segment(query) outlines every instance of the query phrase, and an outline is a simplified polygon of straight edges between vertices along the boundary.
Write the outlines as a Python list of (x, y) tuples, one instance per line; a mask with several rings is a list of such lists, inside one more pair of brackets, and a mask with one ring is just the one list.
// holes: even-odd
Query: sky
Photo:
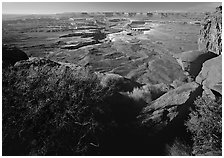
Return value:
[(2, 5), (2, 13), (5, 14), (51, 14), (69, 12), (97, 12), (110, 11), (131, 12), (137, 12), (160, 11), (199, 11), (210, 10), (221, 4), (219, 1), (219, 3), (215, 2), (3, 2)]

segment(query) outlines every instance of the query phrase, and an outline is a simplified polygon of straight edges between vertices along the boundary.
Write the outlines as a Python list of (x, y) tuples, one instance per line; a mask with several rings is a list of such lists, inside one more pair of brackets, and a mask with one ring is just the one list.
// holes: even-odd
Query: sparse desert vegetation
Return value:
[(87, 72), (81, 73), (65, 69), (59, 69), (46, 66), (33, 68), (29, 71), (19, 70), (12, 68), (7, 69), (3, 74), (3, 146), (3, 150), (7, 156), (8, 154), (23, 155), (76, 155), (94, 152), (94, 150), (99, 144), (98, 139), (98, 135), (107, 128), (112, 125), (109, 108), (103, 100), (109, 93), (109, 89), (100, 86), (99, 81), (92, 75)]
[(213, 100), (208, 97), (199, 97), (195, 102), (195, 110), (193, 110), (190, 114), (190, 118), (186, 124), (189, 130), (193, 135), (193, 142), (194, 140), (193, 149), (193, 154), (198, 155), (212, 155), (221, 156), (222, 154), (222, 123), (222, 99), (220, 96), (217, 100)]

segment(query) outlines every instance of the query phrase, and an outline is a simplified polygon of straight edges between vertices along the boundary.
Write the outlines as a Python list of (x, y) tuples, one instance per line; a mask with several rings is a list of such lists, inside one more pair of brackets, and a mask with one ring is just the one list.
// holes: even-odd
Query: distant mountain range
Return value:
[(214, 12), (216, 7), (220, 6), (221, 5), (223, 4), (220, 2), (215, 2), (213, 3), (208, 3), (210, 4), (206, 3), (198, 5), (196, 5), (193, 7), (188, 8), (185, 10), (183, 11), (190, 12)]
[(14, 20), (26, 18), (39, 18), (48, 17), (52, 17), (56, 15), (54, 14), (2, 14), (2, 20)]
[[(40, 18), (59, 17), (67, 15), (69, 16), (74, 15), (81, 14), (77, 12), (64, 12), (66, 13), (49, 14), (2, 14), (2, 20), (14, 20), (24, 18)], [(223, 4), (220, 2), (215, 2), (213, 3), (206, 3), (198, 5), (196, 5), (193, 7), (187, 8), (182, 10), (174, 11), (171, 10), (167, 11), (168, 10), (164, 11), (161, 10), (157, 12), (214, 12), (216, 7), (217, 7)]]

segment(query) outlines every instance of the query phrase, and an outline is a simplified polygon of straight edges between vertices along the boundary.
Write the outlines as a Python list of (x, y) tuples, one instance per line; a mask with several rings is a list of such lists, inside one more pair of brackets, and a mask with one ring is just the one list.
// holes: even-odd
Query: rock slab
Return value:
[(175, 119), (179, 118), (184, 118), (193, 102), (194, 98), (199, 95), (199, 93), (195, 94), (193, 94), (199, 86), (197, 83), (193, 82), (189, 83), (187, 83), (175, 89), (169, 91), (154, 101), (149, 105), (144, 108), (143, 107), (142, 113), (139, 118), (141, 118), (142, 122), (142, 124), (146, 124), (147, 126), (152, 127), (155, 131), (160, 130), (166, 127)]
[(219, 56), (215, 58), (213, 58), (209, 60), (204, 63), (201, 71), (197, 77), (196, 78), (196, 82), (203, 85), (203, 89), (208, 92), (210, 90), (212, 90), (218, 92), (220, 94), (222, 94), (222, 55)]

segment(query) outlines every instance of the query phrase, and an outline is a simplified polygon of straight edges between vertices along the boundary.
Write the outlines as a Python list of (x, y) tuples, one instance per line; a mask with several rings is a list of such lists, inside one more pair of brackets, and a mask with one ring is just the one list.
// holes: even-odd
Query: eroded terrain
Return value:
[(89, 67), (98, 72), (109, 72), (118, 74), (132, 79), (142, 83), (170, 83), (176, 79), (182, 81), (187, 80), (181, 68), (172, 56), (185, 51), (197, 49), (197, 42), (200, 26), (200, 21), (204, 14), (180, 13), (144, 13), (140, 14), (122, 13), (107, 13), (88, 13), (64, 14), (49, 16), (38, 17), (33, 16), (7, 20), (3, 20), (3, 44), (13, 45), (18, 47), (25, 52), (31, 57), (46, 57), (53, 60), (63, 62), (76, 64), (82, 66)]

